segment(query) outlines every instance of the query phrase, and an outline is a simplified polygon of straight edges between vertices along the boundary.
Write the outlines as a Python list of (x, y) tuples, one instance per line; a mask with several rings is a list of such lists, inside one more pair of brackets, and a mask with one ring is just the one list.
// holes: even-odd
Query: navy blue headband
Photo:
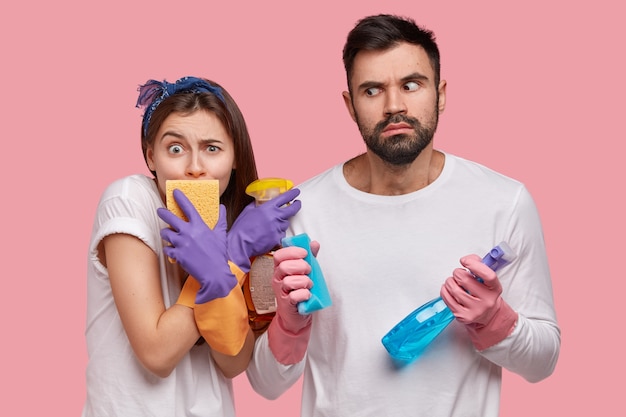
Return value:
[(139, 94), (136, 107), (145, 107), (145, 111), (143, 116), (142, 129), (145, 138), (146, 137), (149, 123), (153, 112), (159, 105), (166, 98), (177, 93), (203, 93), (208, 92), (213, 94), (219, 98), (223, 103), (225, 102), (221, 88), (212, 85), (202, 79), (195, 77), (184, 77), (171, 84), (165, 80), (162, 82), (154, 80), (150, 80), (138, 88)]

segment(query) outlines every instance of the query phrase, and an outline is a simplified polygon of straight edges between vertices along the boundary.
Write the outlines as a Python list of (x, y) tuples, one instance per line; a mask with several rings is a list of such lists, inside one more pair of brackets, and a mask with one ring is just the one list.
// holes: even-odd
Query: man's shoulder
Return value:
[(518, 180), (496, 170), (482, 163), (460, 157), (456, 155), (446, 154), (446, 164), (452, 165), (457, 174), (462, 172), (464, 177), (474, 177), (474, 180), (478, 179), (482, 179), (486, 181), (495, 181), (514, 184), (521, 184)]
[(318, 188), (323, 187), (333, 181), (334, 175), (336, 175), (338, 170), (340, 172), (342, 171), (343, 163), (341, 163), (331, 167), (312, 177), (304, 181), (297, 186), (301, 191), (307, 190), (309, 191)]

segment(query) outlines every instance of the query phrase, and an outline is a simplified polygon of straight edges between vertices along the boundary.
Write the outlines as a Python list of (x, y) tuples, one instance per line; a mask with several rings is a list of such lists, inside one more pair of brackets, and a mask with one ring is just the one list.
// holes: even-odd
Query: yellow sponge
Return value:
[(176, 202), (173, 196), (173, 189), (180, 189), (189, 199), (205, 222), (210, 228), (214, 228), (218, 220), (219, 214), (219, 180), (166, 180), (166, 205), (169, 210), (184, 220), (188, 220)]

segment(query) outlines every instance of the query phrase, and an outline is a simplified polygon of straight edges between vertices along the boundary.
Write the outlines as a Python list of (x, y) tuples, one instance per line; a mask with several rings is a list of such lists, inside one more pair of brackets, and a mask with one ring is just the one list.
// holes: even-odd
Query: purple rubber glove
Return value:
[(246, 274), (250, 269), (250, 258), (267, 253), (279, 244), (289, 225), (289, 219), (301, 209), (301, 202), (297, 200), (293, 201), (301, 191), (295, 188), (285, 192), (274, 198), (258, 206), (253, 202), (246, 206), (237, 218), (228, 233), (228, 249), (229, 259), (239, 267)]
[(238, 283), (228, 264), (226, 227), (227, 227), (225, 206), (220, 204), (219, 219), (214, 229), (210, 229), (192, 204), (182, 191), (176, 189), (173, 193), (174, 198), (189, 221), (185, 221), (163, 207), (156, 210), (160, 218), (172, 227), (161, 229), (161, 238), (172, 246), (162, 248), (165, 254), (179, 263), (183, 269), (196, 279), (201, 284), (196, 297), (196, 304), (203, 304), (214, 299), (227, 296)]

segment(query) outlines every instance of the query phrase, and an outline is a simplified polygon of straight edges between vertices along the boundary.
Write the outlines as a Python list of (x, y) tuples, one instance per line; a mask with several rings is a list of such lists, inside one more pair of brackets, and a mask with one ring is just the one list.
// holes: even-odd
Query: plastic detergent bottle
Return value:
[[(397, 366), (405, 366), (417, 359), (437, 336), (454, 320), (454, 316), (441, 297), (437, 297), (416, 309), (390, 330), (382, 339), (382, 343), (394, 361)], [(513, 261), (517, 256), (506, 242), (501, 242), (482, 258), (482, 262), (495, 271), (499, 268)], [(482, 280), (477, 276), (478, 281)]]
[[(271, 286), (274, 267), (273, 253), (281, 246), (276, 246), (271, 252), (255, 257), (251, 260), (251, 265), (248, 277), (245, 281), (243, 287), (244, 295), (248, 309), (250, 325), (255, 334), (260, 334), (266, 329), (276, 312), (276, 304), (275, 295)], [(246, 194), (254, 197), (257, 205), (262, 204), (289, 190), (293, 187), (292, 181), (280, 178), (264, 178), (251, 182), (246, 189)]]

